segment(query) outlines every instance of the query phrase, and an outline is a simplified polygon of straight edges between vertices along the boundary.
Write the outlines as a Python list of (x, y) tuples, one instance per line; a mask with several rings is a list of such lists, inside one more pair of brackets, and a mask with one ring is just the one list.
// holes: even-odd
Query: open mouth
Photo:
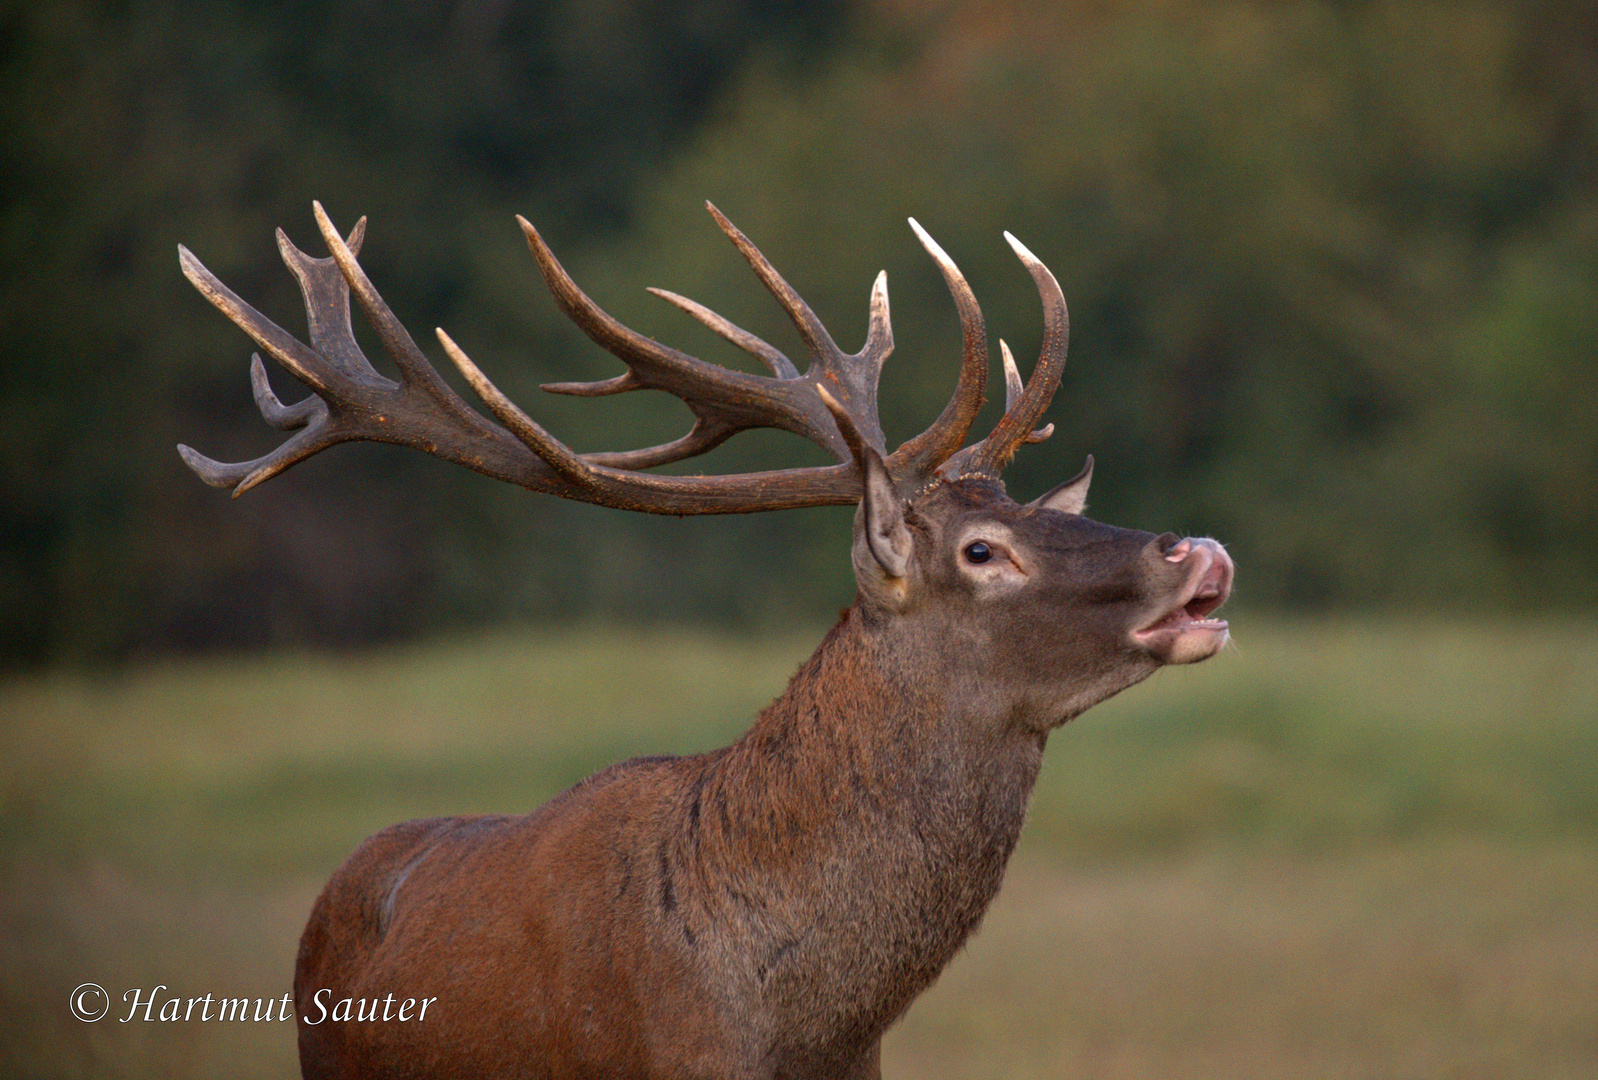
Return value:
[(1231, 559), (1220, 545), (1211, 539), (1183, 540), (1166, 557), (1171, 563), (1191, 562), (1192, 569), (1175, 596), (1174, 601), (1160, 616), (1132, 633), (1132, 641), (1169, 663), (1186, 663), (1206, 658), (1218, 651), (1227, 640), (1229, 625), (1226, 620), (1210, 617), (1229, 596), (1234, 569)]

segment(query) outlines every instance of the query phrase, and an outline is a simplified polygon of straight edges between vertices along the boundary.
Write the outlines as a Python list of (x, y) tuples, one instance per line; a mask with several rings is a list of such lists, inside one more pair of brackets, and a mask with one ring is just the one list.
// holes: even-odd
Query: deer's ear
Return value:
[(1027, 509), (1048, 509), (1078, 516), (1084, 511), (1095, 460), (1089, 455), (1083, 468), (1077, 475), (1054, 488), (1027, 505)]
[(865, 476), (864, 494), (861, 507), (864, 538), (872, 556), (884, 575), (892, 581), (900, 581), (906, 577), (912, 548), (912, 537), (904, 519), (904, 506), (881, 458), (875, 451), (866, 447), (861, 462)]

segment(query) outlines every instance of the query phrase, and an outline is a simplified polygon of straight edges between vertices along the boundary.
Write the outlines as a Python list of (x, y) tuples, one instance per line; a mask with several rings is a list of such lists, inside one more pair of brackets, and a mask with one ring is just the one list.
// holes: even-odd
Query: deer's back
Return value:
[[(684, 777), (696, 760), (638, 759), (604, 770), (526, 816), (456, 817), (405, 822), (368, 838), (333, 877), (318, 899), (302, 939), (295, 983), (304, 1076), (380, 1075), (541, 1077), (746, 1075), (732, 1060), (745, 1036), (728, 1028), (727, 1006), (712, 994), (714, 957), (705, 956), (671, 928), (658, 859)], [(385, 1002), (392, 995), (388, 1020), (335, 1020), (338, 1002)], [(422, 1018), (397, 1019), (398, 1004), (433, 999)], [(651, 1045), (650, 1033), (672, 1032), (671, 1045)]]

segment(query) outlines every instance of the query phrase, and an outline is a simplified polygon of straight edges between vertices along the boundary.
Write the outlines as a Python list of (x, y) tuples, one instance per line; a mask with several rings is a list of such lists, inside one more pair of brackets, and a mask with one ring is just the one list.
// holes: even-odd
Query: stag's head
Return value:
[[(1035, 428), (1058, 385), (1066, 356), (1069, 322), (1064, 298), (1053, 275), (1011, 234), (1005, 237), (1034, 279), (1043, 304), (1045, 329), (1039, 361), (1025, 384), (1004, 341), (999, 342), (1007, 390), (1005, 415), (984, 439), (963, 448), (987, 369), (985, 328), (975, 299), (952, 259), (912, 220), (917, 235), (938, 264), (959, 310), (966, 341), (960, 387), (934, 428), (885, 457), (878, 453), (880, 428), (865, 429), (823, 383), (818, 388), (861, 471), (863, 492), (855, 523), (853, 562), (864, 619), (893, 629), (892, 639), (906, 655), (906, 668), (947, 686), (984, 687), (984, 694), (949, 693), (1000, 722), (1019, 722), (1037, 731), (1054, 727), (1169, 663), (1194, 663), (1216, 654), (1228, 640), (1228, 623), (1211, 617), (1230, 593), (1234, 564), (1216, 541), (1118, 528), (1084, 517), (1094, 459), (1075, 476), (1030, 503), (1020, 504), (1009, 498), (999, 474), (1021, 445), (1049, 439), (1054, 425)], [(875, 304), (885, 325), (868, 339), (891, 344), (881, 279)]]
[(1167, 664), (1199, 662), (1218, 652), (1228, 639), (1228, 623), (1210, 616), (1229, 594), (1234, 567), (1222, 547), (1213, 541), (1154, 534), (1102, 524), (1082, 515), (1092, 463), (1077, 477), (1031, 503), (1017, 504), (996, 479), (969, 476), (938, 482), (912, 500), (901, 500), (885, 471), (868, 464), (867, 490), (857, 519), (854, 561), (864, 618), (895, 625), (893, 639), (908, 652), (905, 666), (952, 687), (987, 687), (970, 706), (998, 723), (1017, 723), (1045, 732)]
[[(986, 438), (966, 444), (982, 402), (989, 364), (985, 325), (974, 294), (951, 259), (913, 220), (911, 226), (945, 278), (963, 327), (962, 361), (952, 399), (929, 428), (888, 453), (877, 412), (877, 379), (893, 345), (885, 274), (873, 284), (866, 342), (858, 353), (844, 353), (806, 304), (747, 238), (711, 206), (710, 213), (794, 322), (810, 358), (804, 371), (773, 346), (686, 297), (651, 289), (766, 365), (769, 376), (729, 370), (662, 345), (616, 322), (576, 286), (530, 223), (520, 225), (557, 304), (589, 337), (627, 364), (626, 373), (600, 382), (548, 384), (551, 392), (591, 397), (654, 388), (680, 397), (696, 416), (692, 430), (673, 442), (643, 449), (576, 454), (510, 402), (441, 329), (439, 343), (499, 424), (470, 408), (435, 371), (355, 261), (366, 222), (342, 238), (318, 204), (315, 215), (332, 257), (311, 258), (278, 233), (283, 258), (300, 282), (308, 311), (309, 347), (265, 318), (181, 249), (182, 268), (199, 290), (314, 393), (288, 407), (274, 396), (258, 355), (251, 368), (257, 400), (268, 423), (297, 433), (264, 458), (225, 465), (180, 446), (184, 458), (205, 481), (241, 493), (333, 443), (360, 439), (408, 445), (536, 491), (618, 508), (668, 514), (728, 513), (858, 502), (853, 552), (861, 617), (868, 626), (892, 630), (901, 657), (927, 678), (988, 688), (989, 711), (1045, 731), (1166, 664), (1204, 660), (1226, 644), (1227, 623), (1210, 617), (1231, 590), (1232, 562), (1216, 542), (1112, 527), (1082, 516), (1093, 465), (1033, 502), (1018, 505), (1006, 495), (999, 475), (1021, 445), (1047, 440), (1054, 425), (1038, 426), (1062, 377), (1069, 331), (1065, 300), (1053, 275), (1013, 236), (1005, 237), (1037, 286), (1045, 317), (1040, 357), (1024, 384), (1008, 347), (1000, 342), (1006, 389), (1006, 411)], [(737, 433), (758, 426), (797, 433), (834, 455), (835, 465), (726, 476), (667, 476), (642, 470), (702, 454)], [(398, 383), (375, 371), (355, 342), (349, 319), (352, 292), (397, 367)]]

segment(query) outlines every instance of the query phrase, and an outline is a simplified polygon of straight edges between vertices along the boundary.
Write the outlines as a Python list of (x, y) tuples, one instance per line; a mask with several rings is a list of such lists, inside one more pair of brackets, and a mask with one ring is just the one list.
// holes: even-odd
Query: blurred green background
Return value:
[[(951, 390), (959, 335), (942, 283), (903, 222), (914, 214), (961, 264), (999, 335), (1027, 362), (1041, 330), (1035, 292), (999, 235), (1009, 228), (1056, 271), (1073, 310), (1073, 357), (1055, 407), (1056, 439), (1020, 455), (1009, 486), (1028, 498), (1098, 455), (1095, 513), (1118, 524), (1225, 537), (1242, 568), (1239, 600), (1280, 610), (1589, 611), (1598, 600), (1598, 482), (1598, 13), (1578, 1), (1221, 3), (609, 2), (10, 4), (4, 27), (4, 245), (0, 659), (22, 665), (223, 647), (373, 642), (516, 620), (538, 624), (593, 614), (762, 626), (835, 608), (849, 591), (837, 539), (847, 512), (794, 512), (733, 521), (658, 521), (541, 501), (406, 451), (343, 446), (236, 502), (195, 482), (172, 453), (179, 440), (220, 459), (258, 456), (277, 442), (248, 397), (248, 340), (190, 288), (175, 264), (179, 241), (283, 326), (303, 330), (298, 294), (271, 238), (278, 225), (315, 252), (314, 197), (345, 227), (371, 216), (364, 263), (423, 344), (441, 324), (527, 409), (580, 449), (621, 448), (686, 430), (687, 411), (659, 394), (581, 401), (539, 393), (537, 383), (620, 371), (555, 313), (512, 219), (520, 211), (540, 226), (588, 292), (640, 330), (729, 365), (748, 360), (642, 291), (653, 284), (700, 299), (801, 356), (794, 333), (701, 209), (711, 199), (763, 247), (849, 349), (862, 337), (871, 277), (889, 269), (899, 347), (883, 379), (889, 439), (922, 430)], [(707, 467), (731, 469), (809, 459), (804, 443), (775, 435), (734, 440)]]
[[(907, 1079), (1278, 1080), (1285, 1078), (1576, 1080), (1598, 1075), (1598, 625), (1261, 619), (1235, 620), (1238, 647), (1196, 668), (1165, 671), (1056, 733), (1006, 885), (968, 948), (886, 1039), (885, 1077)], [(112, 678), (63, 672), (0, 686), (6, 813), (0, 840), (0, 1072), (9, 1077), (264, 1078), (296, 1075), (292, 1024), (121, 1022), (138, 996), (279, 998), (289, 989), (298, 934), (321, 883), (364, 836), (413, 816), (525, 811), (598, 767), (630, 755), (698, 751), (730, 742), (816, 643), (809, 629), (760, 637), (678, 629), (496, 634), (338, 658), (280, 654), (142, 665)], [(67, 1011), (72, 988), (92, 980), (110, 991), (111, 1015), (87, 1025)]]
[[(974, 945), (890, 1038), (890, 1077), (1592, 1077), (1598, 1065), (1598, 561), (1587, 548), (1598, 522), (1598, 9), (1578, 0), (1221, 2), (473, 0), (375, 3), (43, 2), (0, 8), (0, 331), (0, 667), (0, 1073), (16, 1076), (290, 1076), (292, 1030), (73, 1021), (66, 993), (81, 981), (192, 994), (282, 995), (310, 898), (362, 836), (407, 816), (526, 809), (601, 764), (637, 753), (707, 750), (746, 727), (849, 597), (846, 509), (675, 521), (532, 497), (408, 451), (339, 446), (234, 502), (186, 472), (173, 445), (240, 460), (276, 445), (248, 396), (249, 342), (181, 278), (177, 243), (295, 333), (304, 316), (271, 230), (316, 253), (313, 198), (343, 227), (371, 216), (362, 263), (420, 342), (441, 324), (513, 398), (579, 450), (641, 446), (685, 431), (687, 411), (653, 394), (586, 402), (540, 394), (536, 385), (620, 370), (553, 311), (512, 215), (537, 223), (587, 292), (640, 331), (728, 365), (745, 359), (642, 290), (653, 284), (697, 298), (798, 356), (797, 337), (701, 209), (711, 199), (759, 244), (848, 349), (862, 339), (871, 277), (888, 269), (898, 344), (881, 392), (890, 443), (922, 430), (952, 389), (960, 335), (944, 286), (903, 221), (914, 214), (963, 267), (989, 320), (1027, 366), (1041, 331), (1035, 290), (1000, 238), (1010, 229), (1054, 269), (1071, 304), (1074, 342), (1048, 445), (1024, 449), (1006, 479), (1026, 499), (1098, 456), (1093, 515), (1118, 524), (1222, 537), (1239, 563), (1234, 649), (1198, 669), (1163, 673), (1057, 735), (1010, 882)], [(797, 439), (743, 436), (703, 460), (724, 471), (815, 460)]]

